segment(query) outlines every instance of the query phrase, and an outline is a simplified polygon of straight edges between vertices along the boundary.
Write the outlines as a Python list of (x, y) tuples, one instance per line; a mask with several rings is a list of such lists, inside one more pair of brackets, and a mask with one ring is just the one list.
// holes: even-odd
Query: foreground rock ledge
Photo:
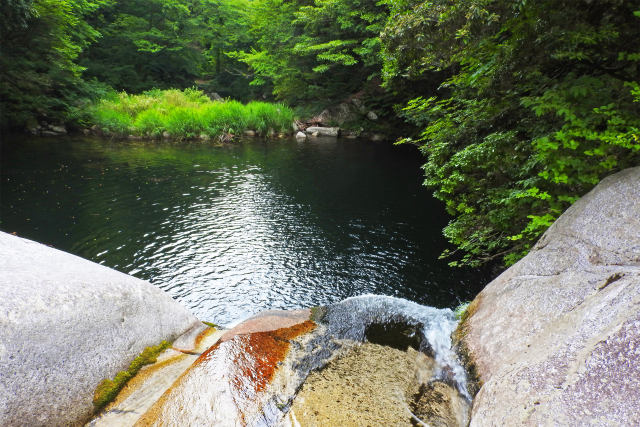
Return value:
[(195, 317), (161, 290), (146, 282), (58, 250), (4, 233), (0, 234), (0, 425), (77, 425), (86, 422), (93, 412), (93, 393), (100, 381), (112, 377), (119, 371), (127, 368), (130, 362), (146, 347), (155, 345), (164, 340), (172, 341), (186, 331), (201, 325)]
[(451, 311), (425, 307), (404, 300), (380, 296), (362, 296), (311, 310), (267, 311), (247, 320), (221, 336), (218, 342), (201, 355), (136, 422), (136, 426), (229, 425), (264, 426), (285, 425), (338, 425), (349, 426), (372, 425), (412, 425), (412, 420), (440, 426), (467, 426), (470, 402), (460, 392), (462, 386), (456, 366), (449, 365), (450, 335), (456, 322)]
[(483, 384), (475, 399), (472, 414), (472, 426), (497, 425), (640, 425), (640, 168), (632, 168), (607, 178), (565, 212), (550, 228), (527, 256), (488, 285), (471, 305), (469, 317), (459, 330), (462, 346), (470, 357)]

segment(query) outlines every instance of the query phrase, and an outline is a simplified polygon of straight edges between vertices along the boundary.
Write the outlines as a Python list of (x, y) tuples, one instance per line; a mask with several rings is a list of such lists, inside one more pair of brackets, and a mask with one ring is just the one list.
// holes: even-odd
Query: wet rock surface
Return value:
[(93, 412), (93, 393), (100, 381), (128, 367), (129, 363), (146, 347), (156, 345), (163, 340), (172, 340), (199, 323), (195, 317), (161, 290), (146, 282), (80, 258), (22, 238), (0, 232), (0, 353), (0, 425), (72, 425), (86, 422)]
[(454, 387), (439, 381), (432, 381), (435, 366), (433, 359), (410, 347), (405, 351), (377, 344), (364, 343), (329, 362), (325, 368), (311, 373), (295, 398), (284, 424), (310, 426), (337, 426), (414, 425), (420, 421), (429, 425), (448, 426), (466, 426), (470, 406), (467, 400), (461, 397)]
[(640, 273), (640, 168), (633, 168), (607, 178), (565, 212), (550, 228), (527, 256), (488, 285), (470, 306), (470, 315), (460, 330), (461, 344), (474, 363), (483, 385), (474, 401), (471, 425), (640, 425)]
[(139, 420), (163, 394), (194, 362), (201, 354), (217, 342), (226, 331), (218, 330), (202, 325), (202, 327), (194, 328), (181, 336), (173, 343), (172, 347), (166, 350), (159, 356), (154, 364), (144, 366), (136, 376), (125, 385), (115, 400), (111, 403), (93, 420), (87, 425), (94, 427), (115, 427), (135, 425)]
[[(327, 307), (294, 311), (268, 311), (246, 321), (224, 334), (217, 344), (204, 353), (195, 362), (139, 421), (136, 425), (272, 425), (292, 423), (292, 416), (299, 412), (310, 425), (324, 425), (323, 416), (306, 410), (295, 396), (310, 377), (310, 389), (324, 387), (335, 399), (318, 399), (309, 395), (303, 398), (308, 402), (324, 402), (331, 413), (342, 405), (345, 414), (357, 414), (384, 423), (391, 420), (411, 424), (410, 404), (421, 396), (420, 389), (440, 382), (448, 388), (453, 403), (436, 413), (447, 413), (448, 420), (463, 420), (441, 425), (463, 425), (467, 413), (464, 372), (455, 359), (449, 337), (456, 324), (451, 310), (438, 310), (390, 297), (370, 296), (349, 299)], [(348, 406), (349, 399), (356, 394), (372, 403), (374, 389), (379, 394), (373, 407), (361, 399), (362, 405)], [(388, 325), (388, 333), (401, 338), (389, 340), (383, 332)], [(461, 410), (460, 414), (448, 414), (448, 410)], [(331, 378), (336, 381), (321, 381), (316, 378)]]
[(265, 330), (260, 330), (258, 319), (250, 319), (251, 326), (249, 333), (240, 324), (240, 334), (233, 330), (223, 336), (220, 341), (200, 356), (195, 362), (139, 421), (138, 425), (273, 425), (280, 412), (280, 408), (274, 406), (268, 392), (276, 372), (284, 360), (290, 346), (296, 339), (314, 328), (314, 322), (307, 320), (309, 312), (293, 325), (291, 313), (282, 312), (283, 321), (288, 322), (288, 326), (274, 330), (272, 326), (276, 313), (271, 311), (269, 316), (264, 316), (267, 320)]
[(467, 426), (469, 421), (470, 402), (466, 399), (462, 399), (457, 391), (448, 384), (441, 381), (432, 381), (427, 384), (422, 384), (418, 392), (413, 397), (413, 401), (410, 407), (414, 416), (413, 421), (419, 420), (432, 427)]

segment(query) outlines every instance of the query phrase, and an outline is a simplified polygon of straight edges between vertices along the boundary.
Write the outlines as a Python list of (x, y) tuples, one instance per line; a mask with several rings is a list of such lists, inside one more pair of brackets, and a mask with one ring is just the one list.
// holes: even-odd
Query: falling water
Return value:
[(378, 295), (363, 295), (349, 298), (328, 307), (328, 311), (323, 320), (328, 326), (328, 335), (342, 339), (349, 339), (357, 341), (365, 341), (367, 328), (373, 325), (390, 325), (399, 323), (418, 328), (423, 340), (421, 347), (432, 354), (436, 362), (436, 378), (443, 380), (452, 380), (461, 394), (471, 401), (467, 388), (467, 376), (452, 347), (451, 336), (458, 323), (453, 312), (449, 309), (440, 309), (421, 305), (404, 299)]

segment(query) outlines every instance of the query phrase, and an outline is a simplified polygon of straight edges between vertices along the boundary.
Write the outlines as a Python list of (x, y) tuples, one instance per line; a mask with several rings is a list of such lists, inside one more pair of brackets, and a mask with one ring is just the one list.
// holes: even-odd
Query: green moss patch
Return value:
[(469, 307), (471, 301), (467, 301), (458, 305), (455, 309), (454, 312), (455, 315), (458, 320), (461, 321), (467, 317), (467, 311)]
[(210, 327), (215, 329), (219, 329), (220, 327), (214, 323), (205, 321), (202, 321), (202, 323)]
[(156, 346), (151, 346), (144, 349), (141, 354), (132, 361), (128, 369), (117, 373), (113, 379), (106, 379), (100, 382), (95, 391), (93, 401), (95, 413), (101, 410), (107, 405), (115, 399), (118, 394), (130, 379), (134, 377), (143, 366), (155, 363), (159, 354), (170, 347), (170, 343), (164, 340)]
[(452, 335), (453, 344), (460, 359), (468, 374), (468, 391), (472, 397), (477, 393), (482, 386), (482, 382), (476, 364), (470, 351), (466, 343), (465, 338), (469, 331), (469, 326), (468, 321), (476, 312), (480, 304), (481, 296), (479, 295), (474, 300), (467, 304), (460, 305), (456, 310), (456, 316), (459, 320), (458, 326)]

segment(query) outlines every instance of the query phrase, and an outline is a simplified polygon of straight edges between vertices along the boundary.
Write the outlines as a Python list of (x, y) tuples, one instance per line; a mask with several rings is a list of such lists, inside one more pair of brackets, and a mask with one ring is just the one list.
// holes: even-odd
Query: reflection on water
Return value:
[(332, 303), (350, 296), (368, 293), (398, 296), (431, 306), (450, 307), (473, 296), (487, 280), (485, 273), (454, 270), (436, 258), (445, 245), (440, 230), (447, 220), (442, 207), (421, 184), (420, 156), (414, 149), (359, 141), (336, 140), (249, 142), (232, 145), (112, 142), (85, 138), (37, 139), (20, 136), (2, 144), (0, 202), (0, 229), (33, 239), (151, 281), (191, 308), (202, 319), (228, 326), (265, 308), (292, 308)]

